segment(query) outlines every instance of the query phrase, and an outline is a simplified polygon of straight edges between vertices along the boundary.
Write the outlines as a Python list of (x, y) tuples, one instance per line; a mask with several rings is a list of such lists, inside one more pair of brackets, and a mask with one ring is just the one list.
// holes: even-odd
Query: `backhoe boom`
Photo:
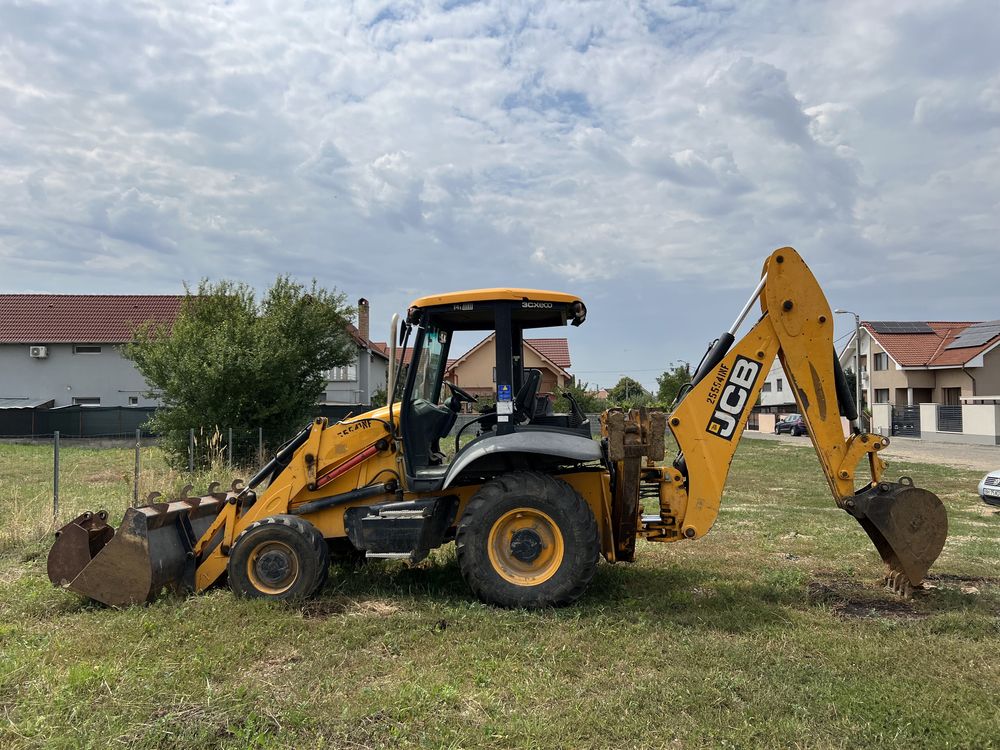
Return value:
[[(919, 583), (944, 546), (948, 521), (941, 501), (930, 492), (914, 487), (907, 478), (897, 483), (883, 482), (885, 464), (878, 454), (889, 444), (886, 438), (859, 430), (857, 412), (845, 386), (837, 387), (839, 364), (834, 353), (832, 313), (822, 290), (797, 252), (788, 247), (775, 251), (765, 263), (760, 284), (733, 328), (716, 342), (697, 370), (692, 384), (669, 415), (668, 423), (681, 451), (673, 466), (660, 469), (660, 515), (644, 519), (643, 533), (649, 540), (697, 539), (709, 531), (717, 517), (730, 463), (770, 368), (777, 356), (786, 374), (835, 502), (861, 523), (890, 569), (889, 579), (894, 588), (906, 590)], [(755, 297), (759, 297), (762, 315), (748, 333), (733, 346), (734, 335)], [(857, 488), (857, 465), (867, 458), (869, 478)], [(845, 437), (841, 419), (842, 412), (852, 419), (852, 434)], [(648, 481), (654, 468), (643, 469)]]

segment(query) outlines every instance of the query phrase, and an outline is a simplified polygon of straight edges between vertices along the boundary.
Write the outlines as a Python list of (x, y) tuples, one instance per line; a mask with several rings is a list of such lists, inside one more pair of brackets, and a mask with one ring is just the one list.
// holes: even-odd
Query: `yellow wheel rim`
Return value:
[(270, 541), (259, 545), (251, 553), (247, 560), (247, 576), (251, 583), (257, 590), (270, 595), (277, 595), (288, 591), (299, 577), (299, 558), (289, 545), (279, 541)]
[(518, 586), (536, 586), (550, 579), (560, 567), (564, 556), (564, 541), (559, 528), (550, 516), (534, 508), (520, 507), (505, 513), (492, 526), (487, 543), (489, 558), (494, 570), (505, 580)]

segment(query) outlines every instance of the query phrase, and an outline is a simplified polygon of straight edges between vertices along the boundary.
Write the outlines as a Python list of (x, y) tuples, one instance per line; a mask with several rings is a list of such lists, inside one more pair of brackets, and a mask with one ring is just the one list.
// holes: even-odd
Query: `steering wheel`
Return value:
[(445, 381), (443, 382), (450, 389), (453, 394), (458, 396), (463, 401), (470, 403), (477, 403), (478, 401), (477, 397), (471, 394), (452, 383)]

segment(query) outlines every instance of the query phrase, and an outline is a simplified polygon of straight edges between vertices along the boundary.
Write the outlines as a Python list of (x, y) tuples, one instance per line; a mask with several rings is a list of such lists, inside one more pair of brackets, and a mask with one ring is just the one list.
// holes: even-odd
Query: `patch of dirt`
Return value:
[(828, 581), (812, 580), (807, 585), (807, 596), (810, 603), (828, 605), (835, 615), (844, 619), (875, 619), (882, 618), (900, 620), (916, 620), (928, 617), (930, 613), (915, 609), (911, 600), (899, 598), (874, 598), (846, 581), (832, 579)]
[(965, 586), (970, 586), (981, 588), (984, 586), (1000, 586), (1000, 577), (964, 576), (941, 573), (932, 573), (927, 576), (925, 580), (929, 583), (934, 584), (939, 584)]
[(304, 619), (326, 619), (332, 616), (344, 615), (353, 616), (365, 616), (388, 617), (400, 611), (400, 606), (377, 600), (354, 600), (347, 597), (335, 597), (309, 600), (301, 605), (300, 612)]
[(83, 477), (83, 481), (90, 484), (100, 483), (101, 484), (111, 483), (124, 481), (131, 482), (131, 478), (127, 473), (111, 469), (107, 469), (102, 471), (88, 474)]
[(4, 586), (12, 584), (24, 577), (25, 573), (22, 569), (14, 568), (13, 567), (5, 570), (0, 570), (0, 585), (4, 585)]
[(784, 552), (780, 552), (776, 553), (773, 553), (775, 557), (786, 560), (791, 561), (797, 561), (801, 559), (800, 556), (792, 553)]
[(792, 531), (786, 534), (785, 534), (780, 537), (782, 539), (792, 539), (797, 538), (806, 539), (810, 539), (814, 538), (813, 535), (807, 535), (800, 533), (796, 531)]
[(286, 672), (294, 667), (296, 663), (300, 662), (301, 658), (298, 652), (293, 651), (286, 654), (271, 654), (260, 660), (252, 663), (243, 670), (243, 676), (261, 682), (267, 682), (271, 678)]

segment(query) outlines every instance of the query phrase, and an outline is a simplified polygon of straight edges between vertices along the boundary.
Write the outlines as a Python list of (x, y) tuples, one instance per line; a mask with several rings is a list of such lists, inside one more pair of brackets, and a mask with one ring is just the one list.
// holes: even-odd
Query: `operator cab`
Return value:
[[(395, 399), (401, 404), (400, 415), (407, 477), (413, 490), (430, 491), (440, 490), (459, 457), (479, 442), (479, 453), (484, 451), (483, 441), (519, 433), (546, 431), (558, 443), (558, 435), (591, 440), (589, 422), (574, 401), (571, 414), (554, 414), (548, 398), (540, 397), (541, 371), (524, 367), (523, 334), (528, 329), (582, 324), (586, 318), (586, 306), (575, 296), (556, 292), (522, 289), (487, 289), (428, 296), (414, 301), (408, 311), (401, 337), (405, 354), (408, 340), (413, 339), (407, 370), (397, 378)], [(478, 415), (455, 435), (455, 459), (446, 461), (441, 443), (451, 433), (464, 402), (477, 406), (477, 396), (444, 379), (453, 334), (460, 331), (494, 332), (496, 406), (478, 408)], [(512, 446), (533, 441), (537, 446), (539, 435), (519, 438), (507, 438), (494, 445), (492, 452), (518, 454)], [(480, 435), (464, 447), (459, 446), (462, 436)]]

